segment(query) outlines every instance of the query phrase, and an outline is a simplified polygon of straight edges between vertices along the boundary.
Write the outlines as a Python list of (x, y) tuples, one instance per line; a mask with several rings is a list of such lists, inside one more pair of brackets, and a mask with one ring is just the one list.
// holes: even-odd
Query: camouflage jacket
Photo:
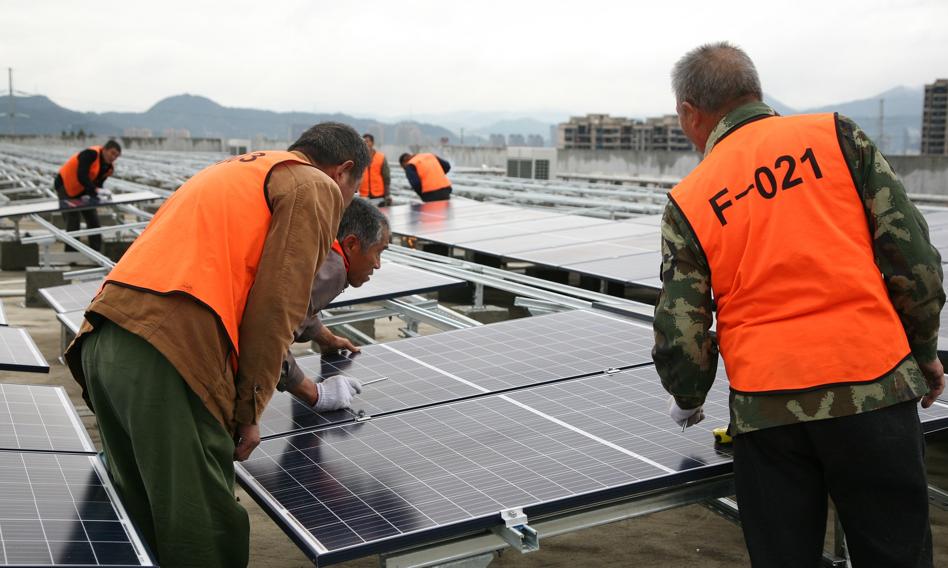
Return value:
[[(839, 386), (794, 393), (748, 395), (730, 392), (731, 430), (735, 434), (788, 424), (855, 414), (915, 399), (928, 392), (928, 386), (915, 360), (930, 361), (935, 359), (940, 313), (945, 300), (940, 256), (930, 243), (927, 223), (907, 196), (904, 187), (876, 146), (854, 122), (842, 116), (838, 120), (842, 150), (861, 194), (873, 234), (875, 260), (883, 276), (891, 300), (903, 324), (913, 355), (891, 372), (868, 384)], [(713, 311), (710, 270), (701, 252), (697, 238), (677, 207), (669, 201), (662, 220), (662, 290), (655, 309), (653, 358), (665, 389), (673, 395), (681, 408), (693, 408), (703, 403), (715, 377), (718, 361), (718, 344), (710, 331)], [(705, 154), (712, 152), (716, 142), (751, 119), (777, 113), (761, 102), (739, 107), (723, 118), (710, 135)]]

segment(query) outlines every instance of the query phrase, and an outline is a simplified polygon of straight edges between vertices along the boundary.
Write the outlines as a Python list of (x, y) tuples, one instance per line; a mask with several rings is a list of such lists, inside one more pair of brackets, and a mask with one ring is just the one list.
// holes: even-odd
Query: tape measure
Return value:
[(712, 433), (716, 444), (728, 445), (732, 444), (733, 439), (731, 435), (730, 436), (726, 427), (712, 429)]

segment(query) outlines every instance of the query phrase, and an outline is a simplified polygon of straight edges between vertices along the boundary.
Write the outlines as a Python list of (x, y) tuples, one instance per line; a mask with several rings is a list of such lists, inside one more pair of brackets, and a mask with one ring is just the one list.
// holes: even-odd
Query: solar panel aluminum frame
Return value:
[(118, 514), (120, 522), (123, 524), (140, 561), (139, 566), (153, 567), (158, 566), (151, 551), (141, 538), (136, 527), (132, 521), (114, 487), (101, 457), (96, 455), (89, 457), (94, 469), (99, 477), (101, 482)]
[(13, 330), (19, 333), (35, 359), (39, 364), (6, 363), (0, 362), (0, 371), (15, 371), (26, 372), (49, 373), (49, 365), (45, 358), (40, 352), (28, 332), (25, 328), (9, 326), (1, 326), (0, 330)]

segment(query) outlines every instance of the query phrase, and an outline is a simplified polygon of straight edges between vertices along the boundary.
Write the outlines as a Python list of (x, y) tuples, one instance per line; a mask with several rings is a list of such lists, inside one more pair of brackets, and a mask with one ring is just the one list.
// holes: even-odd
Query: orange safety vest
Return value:
[(796, 391), (849, 383), (868, 383), (887, 374), (909, 356), (910, 350), (902, 324), (890, 300), (873, 253), (873, 244), (863, 203), (841, 150), (835, 114), (770, 117), (746, 124), (720, 140), (700, 165), (669, 194), (694, 230), (710, 267), (712, 288), (717, 304), (717, 334), (732, 390), (751, 394)]
[(161, 294), (185, 293), (212, 310), (219, 318), (230, 339), (235, 354), (239, 353), (239, 328), (249, 293), (254, 281), (272, 215), (264, 189), (271, 170), (278, 164), (291, 161), (313, 167), (288, 151), (265, 151), (236, 156), (206, 168), (189, 179), (163, 204), (146, 228), (108, 275), (104, 281)]
[(430, 153), (424, 153), (413, 156), (408, 162), (408, 164), (414, 165), (421, 181), (421, 192), (424, 193), (435, 191), (449, 187), (451, 184), (436, 156)]
[[(65, 162), (59, 171), (60, 177), (62, 180), (65, 192), (68, 197), (78, 197), (85, 189), (78, 179), (79, 153), (76, 153)], [(89, 148), (97, 153), (96, 158), (90, 166), (88, 173), (88, 177), (93, 183), (97, 178), (100, 171), (100, 159), (103, 146), (93, 146)], [(113, 169), (110, 165), (105, 175), (107, 177), (112, 174)]]
[(373, 155), (372, 160), (362, 179), (359, 191), (361, 197), (366, 198), (377, 198), (384, 197), (385, 193), (384, 182), (382, 175), (382, 167), (385, 162), (385, 156), (380, 152), (376, 151)]

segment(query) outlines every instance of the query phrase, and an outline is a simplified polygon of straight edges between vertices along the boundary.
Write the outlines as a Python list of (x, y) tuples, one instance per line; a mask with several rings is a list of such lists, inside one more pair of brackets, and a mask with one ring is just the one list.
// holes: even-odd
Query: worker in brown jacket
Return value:
[[(381, 267), (381, 254), (388, 246), (390, 238), (390, 228), (386, 217), (367, 200), (355, 199), (344, 213), (330, 254), (320, 268), (311, 288), (310, 302), (307, 316), (294, 334), (294, 341), (299, 343), (314, 341), (319, 345), (321, 352), (344, 350), (356, 352), (361, 350), (348, 339), (334, 334), (319, 320), (319, 312), (327, 307), (347, 286), (360, 287), (369, 280), (374, 270)], [(318, 411), (322, 410), (319, 394), (327, 381), (316, 383), (306, 378), (291, 352), (287, 351), (284, 360), (283, 373), (277, 388), (291, 393), (312, 406)]]
[[(109, 472), (128, 511), (163, 566), (246, 566), (249, 552), (249, 524), (246, 512), (234, 499), (234, 459), (245, 460), (260, 442), (259, 419), (279, 380), (283, 356), (305, 314), (314, 275), (329, 253), (343, 210), (352, 199), (370, 158), (364, 143), (354, 129), (338, 123), (320, 123), (306, 131), (287, 151), (258, 151), (219, 162), (194, 175), (168, 199), (111, 273), (85, 313), (86, 320), (65, 357), (96, 415)], [(341, 377), (326, 392), (331, 399), (360, 390), (358, 382)]]

